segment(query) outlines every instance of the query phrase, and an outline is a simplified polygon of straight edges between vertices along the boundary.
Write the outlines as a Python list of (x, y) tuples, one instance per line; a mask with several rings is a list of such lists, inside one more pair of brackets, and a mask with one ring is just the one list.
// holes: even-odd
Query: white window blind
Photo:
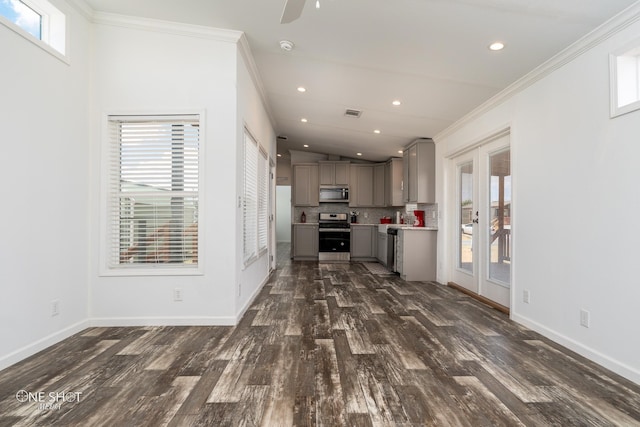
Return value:
[(268, 239), (268, 218), (269, 208), (268, 204), (269, 186), (269, 164), (267, 154), (262, 150), (260, 150), (259, 165), (259, 175), (258, 180), (259, 184), (258, 207), (258, 251), (260, 252), (267, 249)]
[(257, 234), (258, 212), (258, 164), (259, 150), (256, 142), (247, 131), (245, 132), (244, 143), (244, 192), (243, 215), (243, 246), (244, 260), (245, 264), (257, 255)]
[(200, 128), (199, 115), (181, 116), (109, 116), (109, 198), (108, 263), (110, 268), (125, 267), (149, 267), (165, 264), (191, 266), (198, 267), (198, 221)]

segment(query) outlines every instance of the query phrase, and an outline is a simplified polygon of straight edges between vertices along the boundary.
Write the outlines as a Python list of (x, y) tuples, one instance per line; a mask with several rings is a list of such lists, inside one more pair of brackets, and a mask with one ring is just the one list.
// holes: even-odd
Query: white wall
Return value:
[[(436, 137), (439, 181), (437, 195), (439, 205), (444, 208), (441, 225), (445, 230), (453, 225), (446, 219), (455, 215), (446, 209), (455, 193), (448, 179), (448, 154), (476, 142), (509, 124), (511, 128), (514, 200), (513, 219), (513, 278), (511, 317), (640, 384), (640, 342), (638, 338), (640, 289), (637, 279), (638, 238), (632, 227), (640, 210), (640, 168), (637, 163), (640, 156), (640, 111), (613, 119), (609, 119), (609, 87), (608, 54), (640, 36), (639, 7), (628, 19), (633, 23), (590, 49), (502, 103)], [(451, 234), (439, 233), (439, 281), (445, 283), (450, 279), (448, 257), (451, 250)], [(587, 309), (591, 314), (591, 327), (587, 329), (579, 325), (579, 309)], [(522, 303), (522, 291), (530, 290), (531, 304)]]
[[(95, 323), (104, 325), (161, 324), (232, 324), (236, 322), (237, 247), (240, 241), (237, 234), (236, 202), (238, 183), (237, 87), (241, 87), (237, 71), (237, 39), (240, 33), (210, 31), (205, 28), (98, 14), (94, 32), (94, 49), (91, 129), (93, 145), (91, 190), (96, 195), (91, 207), (93, 218), (100, 218), (100, 152), (105, 113), (162, 113), (180, 111), (204, 111), (206, 119), (204, 128), (202, 180), (203, 192), (199, 225), (204, 233), (199, 258), (204, 274), (193, 276), (106, 277), (100, 275), (100, 222), (92, 222), (91, 314)], [(183, 290), (183, 302), (173, 302), (173, 290), (176, 286)]]
[[(247, 53), (248, 45), (244, 44), (245, 40), (241, 40), (241, 50), (238, 55), (238, 119), (236, 123), (236, 145), (236, 190), (239, 197), (244, 193), (243, 186), (244, 164), (243, 160), (245, 127), (267, 153), (270, 159), (274, 159), (276, 155), (276, 136), (268, 114), (261, 100), (259, 90), (250, 73), (250, 68), (253, 64), (250, 57), (241, 53)], [(239, 272), (237, 290), (236, 314), (241, 315), (246, 310), (253, 299), (267, 280), (269, 275), (269, 252), (265, 252), (257, 259), (247, 266), (243, 265), (243, 253), (242, 240), (243, 232), (242, 209), (236, 204), (236, 239), (238, 243), (236, 249), (236, 267)]]
[[(0, 187), (2, 235), (0, 241), (0, 369), (5, 367), (83, 328), (87, 317), (89, 255), (87, 250), (89, 229), (88, 201), (90, 196), (88, 181), (89, 133), (88, 123), (89, 51), (89, 24), (82, 16), (62, 1), (51, 1), (67, 15), (70, 63), (66, 64), (4, 26), (0, 24), (0, 79), (3, 83), (0, 98), (0, 127), (2, 131), (2, 166), (0, 170)], [(51, 317), (51, 300), (59, 300), (60, 315)]]

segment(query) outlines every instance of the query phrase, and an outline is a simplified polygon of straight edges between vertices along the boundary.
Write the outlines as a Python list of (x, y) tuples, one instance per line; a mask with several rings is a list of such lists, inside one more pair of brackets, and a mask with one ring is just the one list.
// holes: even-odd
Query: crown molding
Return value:
[(152, 31), (184, 36), (201, 38), (232, 43), (237, 43), (244, 33), (240, 31), (221, 29), (212, 27), (197, 25), (145, 18), (115, 14), (111, 13), (96, 11), (93, 15), (93, 21), (95, 24), (115, 26), (148, 31)]
[(238, 49), (246, 65), (252, 80), (260, 96), (264, 108), (272, 126), (275, 130), (275, 120), (270, 107), (266, 90), (260, 76), (259, 70), (256, 64), (247, 38), (243, 33), (238, 42)]
[(83, 0), (66, 0), (67, 5), (68, 4), (89, 22), (93, 22), (94, 10)]
[(633, 4), (589, 33), (519, 79), (454, 123), (432, 138), (437, 142), (453, 134), (477, 118), (510, 99), (530, 86), (551, 74), (621, 31), (640, 20), (640, 0)]

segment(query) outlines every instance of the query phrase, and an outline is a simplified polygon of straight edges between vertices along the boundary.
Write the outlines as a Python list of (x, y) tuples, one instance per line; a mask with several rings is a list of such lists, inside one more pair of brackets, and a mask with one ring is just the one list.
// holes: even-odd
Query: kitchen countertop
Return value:
[(378, 224), (378, 231), (382, 233), (386, 233), (388, 228), (395, 228), (407, 231), (407, 230), (418, 231), (436, 231), (439, 229), (436, 227), (415, 227), (411, 225), (405, 224)]

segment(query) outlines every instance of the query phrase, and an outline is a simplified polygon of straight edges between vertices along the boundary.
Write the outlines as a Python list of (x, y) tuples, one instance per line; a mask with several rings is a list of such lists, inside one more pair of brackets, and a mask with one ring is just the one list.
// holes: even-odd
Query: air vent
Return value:
[(361, 116), (362, 112), (361, 110), (351, 109), (346, 109), (345, 114), (345, 116), (351, 117), (358, 118)]

